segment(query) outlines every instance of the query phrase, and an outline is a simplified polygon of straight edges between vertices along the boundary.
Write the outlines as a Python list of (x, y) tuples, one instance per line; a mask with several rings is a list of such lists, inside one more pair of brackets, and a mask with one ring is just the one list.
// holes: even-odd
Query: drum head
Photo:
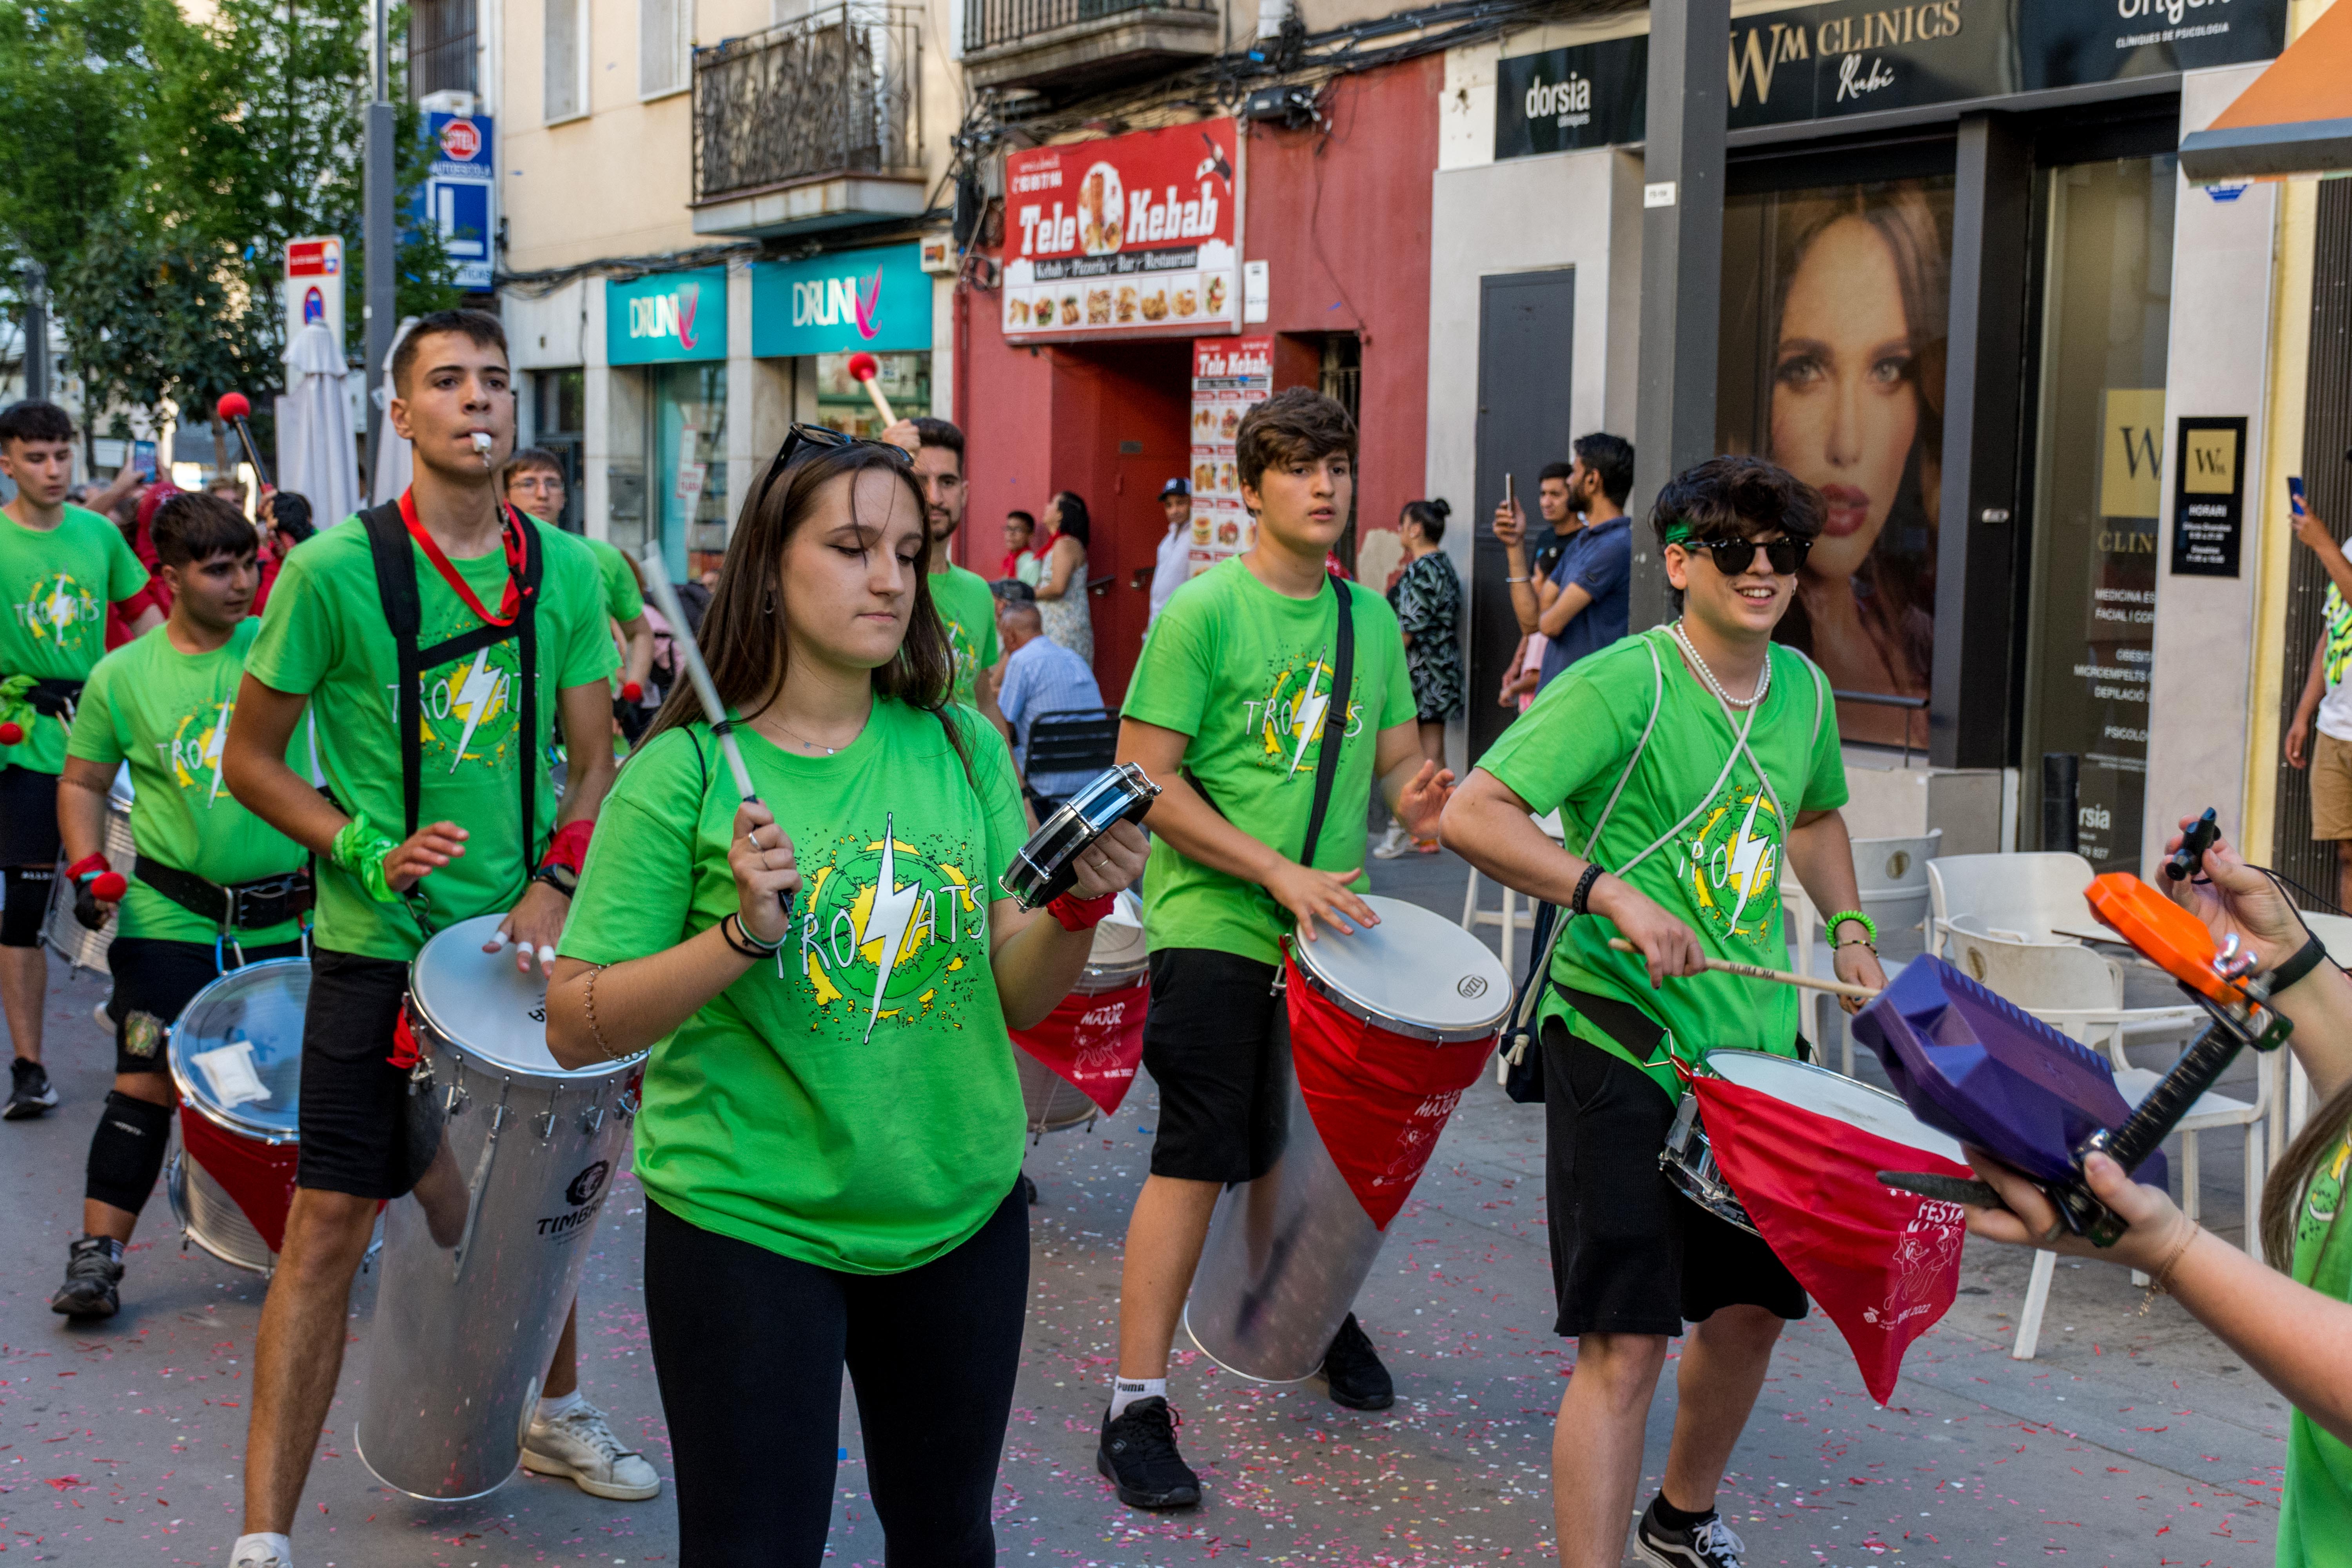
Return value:
[(1141, 922), (1140, 904), (1130, 890), (1122, 889), (1117, 896), (1114, 910), (1094, 927), (1089, 958), (1076, 989), (1088, 994), (1124, 988), (1137, 982), (1148, 970), (1148, 938)]
[(1382, 922), (1347, 937), (1319, 927), (1316, 942), (1293, 944), (1293, 957), (1322, 993), (1349, 1014), (1401, 1034), (1444, 1042), (1468, 1041), (1497, 1033), (1513, 1002), (1511, 980), (1498, 959), (1482, 942), (1440, 914), (1396, 899), (1369, 894), (1363, 899)]
[(1761, 1052), (1725, 1048), (1708, 1052), (1706, 1068), (1728, 1080), (1895, 1142), (1965, 1164), (1964, 1152), (1953, 1139), (1918, 1121), (1898, 1098), (1822, 1068)]
[(273, 1142), (297, 1139), (299, 1076), (304, 1017), (311, 971), (308, 959), (288, 957), (252, 964), (215, 979), (189, 1002), (172, 1029), (167, 1055), (172, 1077), (188, 1104), (215, 1124)]
[[(428, 940), (410, 966), (410, 1001), (430, 1027), (472, 1059), (534, 1077), (571, 1077), (548, 1050), (545, 1037), (546, 983), (535, 963), (530, 973), (520, 971), (511, 948), (484, 953), (481, 944), (495, 938), (504, 914), (492, 913), (458, 922)], [(580, 1073), (584, 1078), (609, 1076), (612, 1063), (601, 1063)]]

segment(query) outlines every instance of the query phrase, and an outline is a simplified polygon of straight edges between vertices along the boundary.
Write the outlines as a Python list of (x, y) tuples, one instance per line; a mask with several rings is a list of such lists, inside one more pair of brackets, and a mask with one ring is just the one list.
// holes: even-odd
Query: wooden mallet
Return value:
[(877, 358), (870, 353), (860, 352), (850, 356), (845, 367), (849, 374), (862, 384), (872, 402), (886, 428), (898, 422), (898, 417), (878, 384), (880, 366)]
[[(1865, 1001), (1873, 1000), (1879, 994), (1879, 991), (1842, 982), (1709, 957), (1703, 960), (1708, 970), (1738, 974), (1746, 977), (1822, 991), (1832, 994)], [(1619, 937), (1610, 939), (1609, 946), (1619, 952), (1639, 954), (1639, 949), (1628, 940)]]

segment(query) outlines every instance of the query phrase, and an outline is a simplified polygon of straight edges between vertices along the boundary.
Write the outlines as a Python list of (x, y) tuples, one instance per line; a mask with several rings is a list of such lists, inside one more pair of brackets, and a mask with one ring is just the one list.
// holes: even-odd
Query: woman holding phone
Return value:
[(635, 1163), (647, 1193), (646, 1304), (656, 1370), (674, 1441), (682, 1555), (692, 1564), (818, 1563), (832, 1511), (842, 1370), (856, 1390), (873, 1498), (891, 1560), (954, 1568), (995, 1562), (990, 1507), (1013, 1390), (1025, 1302), (1029, 1237), (1018, 1183), (1025, 1122), (1008, 1030), (1036, 1023), (1071, 989), (1089, 954), (1091, 926), (1143, 868), (1142, 834), (1121, 824), (1080, 857), (1074, 891), (1034, 914), (994, 892), (1026, 829), (1006, 748), (973, 711), (950, 701), (951, 655), (930, 604), (923, 498), (903, 450), (796, 426), (741, 515), (699, 637), (760, 798), (740, 800), (716, 741), (683, 682), (666, 703), (603, 810), (549, 993), (549, 1046), (570, 1066), (649, 1049)]
[(2102, 1249), (2064, 1231), (2049, 1199), (2014, 1173), (1970, 1150), (1970, 1161), (2008, 1207), (1969, 1210), (1969, 1230), (1994, 1240), (2102, 1260), (2147, 1273), (2293, 1404), (2276, 1554), (2281, 1568), (2352, 1564), (2352, 1235), (2342, 1223), (2345, 1178), (2352, 1159), (2352, 979), (2326, 959), (2298, 958), (2312, 937), (2276, 883), (2219, 840), (2203, 857), (2204, 878), (2168, 885), (2221, 942), (2234, 935), (2267, 975), (2292, 965), (2271, 1004), (2295, 1026), (2290, 1043), (2320, 1102), (2271, 1173), (2261, 1197), (2260, 1233), (2270, 1268), (2187, 1218), (2162, 1189), (2136, 1184), (2105, 1155), (2093, 1155), (2086, 1171), (2092, 1190), (2130, 1226), (2121, 1241)]

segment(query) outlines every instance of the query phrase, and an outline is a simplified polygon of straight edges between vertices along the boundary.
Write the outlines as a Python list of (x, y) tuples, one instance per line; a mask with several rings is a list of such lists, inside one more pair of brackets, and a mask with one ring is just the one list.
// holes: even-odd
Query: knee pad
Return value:
[(5, 870), (5, 903), (0, 903), (0, 947), (34, 948), (40, 944), (41, 933), (57, 873), (54, 867), (16, 868)]
[(118, 1091), (110, 1091), (90, 1147), (85, 1195), (137, 1215), (152, 1193), (165, 1159), (173, 1108), (168, 1104), (154, 1104)]

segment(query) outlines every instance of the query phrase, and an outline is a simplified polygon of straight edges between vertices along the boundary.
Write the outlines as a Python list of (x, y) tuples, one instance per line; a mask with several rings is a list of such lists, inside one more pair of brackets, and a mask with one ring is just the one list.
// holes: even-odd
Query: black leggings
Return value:
[(835, 1500), (842, 1371), (845, 1363), (857, 1395), (874, 1513), (884, 1528), (887, 1563), (905, 1568), (992, 1568), (996, 1561), (991, 1508), (1013, 1395), (1025, 1309), (1029, 1248), (1026, 1208), (1017, 1187), (973, 1237), (929, 1265), (877, 1277), (829, 1270), (703, 1229), (649, 1202), (644, 1279), (651, 1347), (672, 1444), (683, 1568), (801, 1568), (822, 1562)]

